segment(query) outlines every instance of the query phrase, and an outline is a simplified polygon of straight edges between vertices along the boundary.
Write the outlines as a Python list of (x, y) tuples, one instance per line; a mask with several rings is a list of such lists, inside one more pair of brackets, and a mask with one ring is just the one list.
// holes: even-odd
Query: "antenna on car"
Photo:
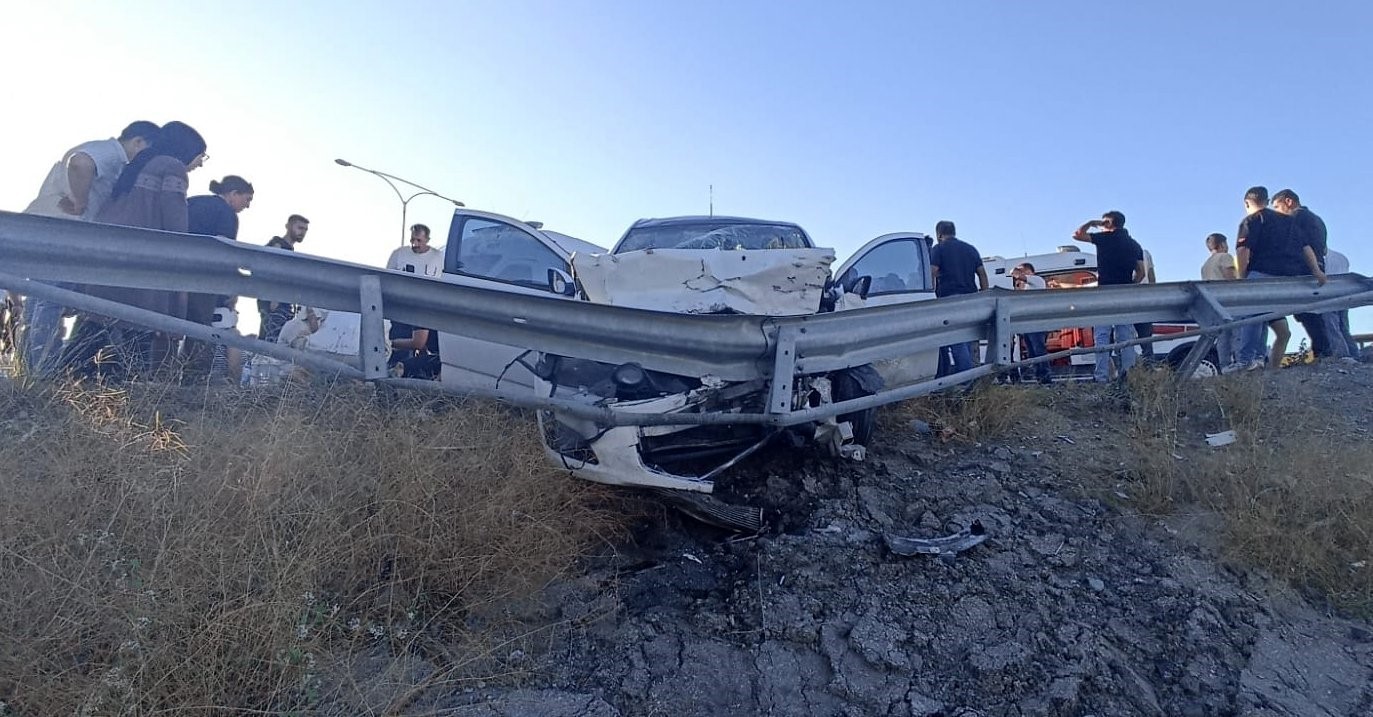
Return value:
[(708, 185), (709, 189), (709, 216), (713, 217), (713, 184)]

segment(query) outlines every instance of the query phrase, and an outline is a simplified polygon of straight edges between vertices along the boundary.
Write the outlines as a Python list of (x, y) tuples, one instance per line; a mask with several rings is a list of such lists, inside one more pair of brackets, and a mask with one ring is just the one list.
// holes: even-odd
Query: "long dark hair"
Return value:
[(222, 195), (234, 192), (240, 192), (248, 194), (254, 194), (253, 186), (242, 177), (235, 175), (227, 175), (220, 181), (211, 180), (209, 187), (210, 192), (216, 195)]
[(141, 152), (124, 168), (115, 184), (110, 199), (119, 198), (131, 190), (138, 176), (149, 161), (158, 156), (170, 156), (188, 165), (206, 150), (206, 143), (199, 133), (193, 128), (181, 122), (173, 121), (165, 124), (154, 141), (148, 148)]

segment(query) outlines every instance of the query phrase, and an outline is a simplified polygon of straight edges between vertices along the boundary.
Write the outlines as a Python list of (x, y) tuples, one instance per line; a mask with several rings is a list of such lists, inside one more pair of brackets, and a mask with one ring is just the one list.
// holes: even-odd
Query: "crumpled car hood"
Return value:
[(618, 254), (575, 254), (572, 258), (573, 271), (590, 302), (603, 304), (680, 313), (734, 313), (775, 316), (816, 314), (836, 254), (830, 248), (799, 249), (733, 250), (655, 249)]

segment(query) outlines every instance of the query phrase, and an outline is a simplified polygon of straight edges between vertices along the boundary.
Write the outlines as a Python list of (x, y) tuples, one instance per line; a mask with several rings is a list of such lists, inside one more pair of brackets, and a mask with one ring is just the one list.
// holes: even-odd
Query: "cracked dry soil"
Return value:
[[(881, 433), (866, 463), (844, 463), (776, 451), (761, 457), (718, 489), (723, 497), (763, 504), (781, 519), (765, 534), (745, 539), (671, 517), (645, 521), (632, 544), (595, 563), (585, 576), (550, 587), (524, 617), (558, 626), (540, 648), (520, 655), (530, 679), (520, 688), (486, 688), (430, 698), (426, 707), (457, 715), (575, 717), (646, 715), (868, 715), (965, 717), (1003, 715), (1373, 715), (1373, 632), (1365, 621), (1341, 617), (1272, 578), (1223, 565), (1204, 516), (1152, 519), (1100, 500), (1082, 484), (1080, 472), (1111, 469), (1099, 426), (1110, 401), (1088, 402), (1074, 415), (1045, 416), (1001, 439), (978, 445), (943, 444), (929, 435)], [(1352, 392), (1350, 426), (1367, 426), (1373, 405), (1373, 366), (1273, 378), (1269, 401), (1335, 385)], [(957, 530), (980, 519), (991, 537), (953, 560), (894, 556), (883, 547), (883, 531), (926, 537)], [(1284, 388), (1281, 381), (1319, 384)]]

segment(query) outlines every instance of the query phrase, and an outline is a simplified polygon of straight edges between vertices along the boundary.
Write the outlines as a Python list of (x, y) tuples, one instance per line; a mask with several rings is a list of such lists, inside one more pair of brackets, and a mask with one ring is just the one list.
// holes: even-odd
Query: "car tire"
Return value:
[[(1221, 375), (1218, 356), (1213, 348), (1198, 364), (1191, 377), (1195, 379), (1209, 378)], [(1170, 351), (1166, 359), (1169, 365), (1175, 369), (1179, 368), (1190, 352), (1195, 342), (1174, 348)]]
[[(875, 432), (877, 408), (871, 408), (862, 411), (838, 415), (837, 421), (850, 423), (853, 431), (853, 442), (860, 445), (867, 446)], [(858, 379), (847, 371), (839, 371), (832, 376), (832, 398), (836, 403), (874, 394), (864, 388)]]

